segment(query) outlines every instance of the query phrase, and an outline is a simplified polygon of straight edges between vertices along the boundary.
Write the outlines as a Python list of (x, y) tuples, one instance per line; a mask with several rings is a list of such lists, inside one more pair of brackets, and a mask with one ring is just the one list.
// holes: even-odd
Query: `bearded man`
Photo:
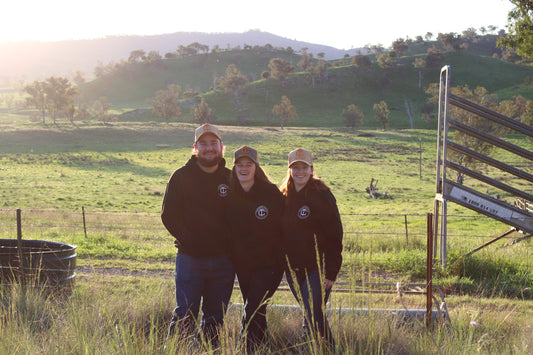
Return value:
[(176, 305), (169, 329), (169, 336), (177, 330), (182, 336), (195, 331), (200, 304), (202, 308), (201, 332), (214, 347), (218, 346), (218, 331), (223, 323), (223, 319), (233, 288), (235, 273), (230, 256), (229, 231), (225, 218), (226, 201), (231, 171), (225, 167), (225, 161), (223, 157), (224, 148), (218, 128), (210, 124), (204, 124), (196, 129), (193, 154), (184, 166), (176, 170), (169, 179), (163, 201), (161, 216), (163, 224), (175, 239), (174, 243), (177, 248), (175, 271), (175, 287)]

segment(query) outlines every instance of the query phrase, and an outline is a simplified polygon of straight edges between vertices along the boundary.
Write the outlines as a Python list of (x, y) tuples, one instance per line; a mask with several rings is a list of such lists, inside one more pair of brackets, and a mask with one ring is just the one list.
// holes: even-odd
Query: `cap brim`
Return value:
[(299, 162), (305, 163), (307, 165), (312, 167), (313, 165), (308, 163), (307, 161), (301, 160), (296, 160), (292, 161), (289, 165), (289, 167), (290, 167), (296, 163)]
[(221, 137), (216, 134), (212, 132), (205, 132), (203, 133), (199, 136), (198, 137), (195, 142), (196, 143), (204, 136), (208, 134), (212, 135), (218, 139), (221, 140)]

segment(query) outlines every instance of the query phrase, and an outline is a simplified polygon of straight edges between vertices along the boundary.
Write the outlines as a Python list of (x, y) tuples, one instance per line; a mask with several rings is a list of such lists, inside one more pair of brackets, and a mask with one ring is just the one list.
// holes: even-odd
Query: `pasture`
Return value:
[[(175, 253), (171, 237), (162, 226), (158, 215), (166, 182), (173, 170), (184, 164), (190, 155), (195, 124), (117, 123), (107, 125), (85, 122), (75, 126), (43, 126), (18, 122), (4, 116), (0, 124), (0, 238), (16, 238), (15, 209), (22, 208), (22, 231), (24, 239), (43, 239), (78, 245), (78, 280), (71, 298), (60, 300), (49, 298), (37, 291), (23, 294), (18, 288), (2, 289), (0, 308), (0, 353), (161, 353), (173, 303), (173, 260)], [(372, 283), (425, 283), (426, 213), (432, 212), (435, 187), (436, 132), (427, 130), (368, 130), (352, 132), (344, 128), (274, 128), (220, 126), (229, 166), (233, 150), (245, 144), (258, 149), (261, 164), (274, 182), (279, 183), (287, 172), (287, 153), (298, 146), (313, 150), (317, 172), (336, 196), (345, 230), (342, 274), (337, 287), (348, 291), (333, 293), (330, 308), (425, 308), (425, 299), (419, 295), (376, 294), (356, 292), (356, 288), (368, 289)], [(508, 230), (508, 226), (450, 203), (449, 210), (448, 268), (436, 268), (434, 283), (446, 292), (446, 303), (451, 322), (439, 323), (428, 332), (422, 323), (404, 321), (395, 318), (333, 313), (330, 319), (341, 353), (523, 353), (531, 351), (532, 248), (529, 240), (509, 246), (510, 236), (466, 258), (466, 253)], [(275, 309), (270, 312), (271, 339), (264, 353), (319, 353), (317, 345), (299, 337), (299, 316)], [(239, 308), (229, 309), (222, 353), (239, 352)], [(167, 351), (203, 353), (184, 340), (171, 340)], [(372, 179), (377, 179), (379, 191), (391, 195), (393, 199), (370, 199), (365, 193)], [(280, 290), (275, 297), (274, 304), (294, 305), (291, 293)], [(533, 144), (521, 137), (508, 136), (507, 140), (532, 150)], [(232, 298), (234, 303), (243, 302), (237, 289)], [(531, 172), (533, 167), (525, 165), (524, 170)], [(82, 210), (86, 218), (84, 230)]]

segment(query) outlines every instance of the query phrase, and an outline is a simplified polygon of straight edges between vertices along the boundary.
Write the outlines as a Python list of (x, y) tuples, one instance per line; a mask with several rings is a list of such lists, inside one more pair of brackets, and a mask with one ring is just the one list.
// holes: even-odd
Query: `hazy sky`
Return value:
[(251, 0), (146, 0), (6, 0), (1, 7), (2, 15), (0, 19), (0, 41), (36, 40), (47, 41), (70, 39), (97, 38), (113, 35), (147, 35), (180, 32), (244, 32), (254, 28), (287, 38), (346, 49), (379, 43), (387, 47), (397, 38), (411, 38), (431, 32), (436, 36), (439, 32), (460, 32), (471, 27), (478, 29), (492, 25), (504, 30), (509, 10), (513, 7), (509, 0), (447, 0), (443, 1), (425, 0), (334, 0), (330, 1), (272, 0), (255, 1)]

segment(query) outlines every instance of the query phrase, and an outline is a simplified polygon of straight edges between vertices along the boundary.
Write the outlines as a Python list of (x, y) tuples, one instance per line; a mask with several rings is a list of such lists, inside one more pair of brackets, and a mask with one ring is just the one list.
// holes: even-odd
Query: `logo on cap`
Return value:
[(218, 195), (221, 197), (226, 197), (228, 193), (228, 189), (229, 189), (228, 185), (224, 184), (220, 184), (218, 187)]
[(303, 220), (304, 219), (308, 218), (310, 216), (311, 212), (310, 208), (307, 206), (302, 206), (298, 211), (297, 216), (298, 214), (298, 218)]
[(304, 149), (299, 148), (294, 150), (289, 153), (288, 159), (289, 167), (294, 163), (298, 162), (302, 162), (310, 166), (313, 166), (312, 152), (310, 150)]
[(268, 216), (268, 214), (269, 212), (267, 207), (263, 205), (262, 205), (256, 208), (255, 215), (257, 219), (262, 220), (266, 219)]
[(259, 166), (258, 155), (256, 150), (252, 148), (247, 146), (243, 146), (235, 151), (234, 153), (234, 157), (233, 162), (236, 163), (238, 159), (242, 157), (246, 157), (250, 159)]
[(205, 134), (209, 133), (214, 135), (219, 139), (221, 139), (219, 131), (217, 127), (206, 123), (195, 129), (195, 143)]

